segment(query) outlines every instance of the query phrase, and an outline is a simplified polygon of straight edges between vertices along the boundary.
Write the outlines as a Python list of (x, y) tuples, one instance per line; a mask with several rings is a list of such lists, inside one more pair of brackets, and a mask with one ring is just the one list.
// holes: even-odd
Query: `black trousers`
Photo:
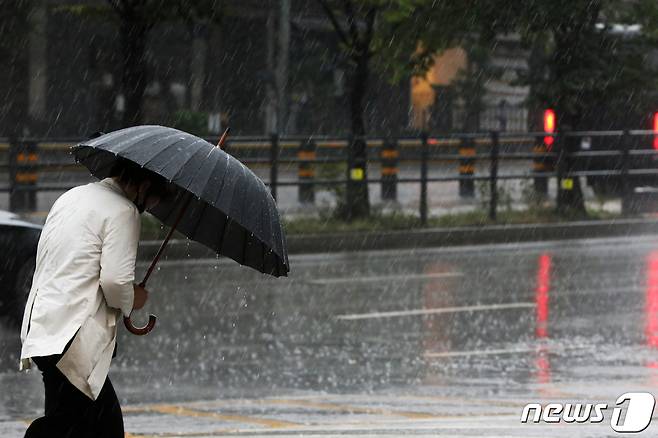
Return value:
[(108, 377), (105, 381), (97, 400), (92, 400), (73, 385), (67, 379), (56, 366), (63, 353), (62, 354), (32, 358), (42, 373), (45, 390), (45, 416), (36, 419), (29, 427), (25, 434), (26, 438), (40, 437), (59, 438), (83, 438), (87, 437), (102, 438), (124, 438), (124, 429), (122, 413), (115, 391)]

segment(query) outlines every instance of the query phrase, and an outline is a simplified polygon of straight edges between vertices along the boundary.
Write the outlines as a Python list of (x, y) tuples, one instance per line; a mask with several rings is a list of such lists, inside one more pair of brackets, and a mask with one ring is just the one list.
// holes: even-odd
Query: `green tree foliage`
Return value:
[(433, 64), (435, 55), (448, 48), (459, 46), (467, 46), (475, 51), (490, 50), (497, 34), (509, 32), (519, 23), (518, 6), (513, 2), (498, 0), (418, 0), (413, 3), (413, 10), (406, 16), (397, 15), (397, 19), (391, 22), (390, 32), (405, 42), (391, 47), (386, 53), (396, 61), (391, 66), (397, 69), (397, 74), (422, 74)]
[[(531, 107), (540, 108), (553, 107), (557, 114), (558, 131), (575, 130), (639, 128), (638, 122), (647, 117), (645, 113), (655, 95), (656, 85), (656, 73), (646, 57), (656, 45), (656, 20), (658, 16), (656, 2), (644, 1), (634, 3), (617, 0), (555, 0), (551, 2), (528, 2), (520, 12), (521, 21), (519, 26), (525, 43), (531, 51), (529, 73), (522, 79), (531, 89), (530, 99)], [(580, 183), (576, 177), (572, 189), (558, 191), (559, 203), (565, 211), (586, 213)], [(634, 35), (627, 29), (621, 33), (619, 25), (645, 24), (643, 32)], [(575, 138), (568, 138), (560, 144), (568, 151), (577, 149), (579, 141)], [(575, 164), (569, 160), (565, 165), (565, 172), (573, 169)]]
[(621, 111), (610, 118), (612, 123), (616, 120), (624, 119), (623, 114), (646, 106), (647, 91), (655, 89), (657, 84), (654, 70), (647, 61), (646, 56), (651, 46), (651, 33), (632, 35), (615, 32), (613, 25), (624, 23), (616, 20), (625, 20), (627, 24), (638, 23), (640, 9), (621, 9), (624, 2), (608, 0), (558, 0), (551, 2), (550, 7), (542, 2), (533, 2), (524, 12), (523, 38), (527, 46), (532, 49), (530, 69), (523, 81), (530, 86), (532, 103), (555, 108), (561, 125), (570, 129), (589, 129), (604, 106), (610, 116), (616, 107)]
[[(365, 142), (359, 140), (367, 134), (364, 119), (364, 101), (372, 67), (389, 73), (394, 82), (415, 74), (423, 74), (431, 65), (437, 52), (458, 45), (468, 38), (477, 40), (481, 46), (483, 41), (491, 41), (497, 32), (508, 29), (512, 22), (513, 11), (510, 3), (499, 0), (443, 0), (316, 0), (325, 12), (340, 42), (340, 49), (350, 64), (347, 79), (350, 97), (351, 131), (354, 138), (350, 148), (351, 159), (350, 169), (362, 169), (361, 175), (366, 177), (365, 154)], [(363, 180), (357, 181), (352, 180), (348, 186), (345, 219), (368, 215), (369, 210), (367, 186)], [(482, 93), (476, 89), (472, 94), (479, 97)]]

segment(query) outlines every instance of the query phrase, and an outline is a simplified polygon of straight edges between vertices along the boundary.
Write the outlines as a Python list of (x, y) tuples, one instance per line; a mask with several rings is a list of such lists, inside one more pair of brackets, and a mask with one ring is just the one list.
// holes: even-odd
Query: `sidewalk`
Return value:
[[(503, 396), (475, 397), (448, 395), (391, 394), (362, 395), (358, 394), (324, 394), (299, 395), (282, 398), (230, 399), (168, 404), (148, 404), (123, 406), (126, 438), (185, 437), (280, 437), (397, 436), (410, 435), (422, 437), (446, 436), (451, 437), (544, 437), (605, 436), (612, 433), (608, 423), (576, 425), (522, 424), (519, 419), (524, 406), (535, 398), (530, 394), (514, 396), (508, 390)], [(591, 387), (586, 389), (586, 394), (572, 391), (567, 384), (551, 385), (549, 397), (536, 402), (608, 399), (619, 394)], [(0, 428), (5, 438), (19, 438), (32, 419), (0, 421)], [(654, 424), (649, 430), (656, 430)]]

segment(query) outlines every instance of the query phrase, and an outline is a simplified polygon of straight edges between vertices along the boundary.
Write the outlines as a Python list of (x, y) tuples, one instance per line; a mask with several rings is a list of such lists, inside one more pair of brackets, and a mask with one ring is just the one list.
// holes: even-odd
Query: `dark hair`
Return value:
[(167, 201), (173, 199), (175, 192), (175, 186), (163, 177), (129, 160), (119, 157), (110, 170), (109, 177), (118, 177), (119, 181), (124, 184), (139, 185), (146, 181), (151, 182), (148, 191), (148, 195), (158, 197), (163, 201)]

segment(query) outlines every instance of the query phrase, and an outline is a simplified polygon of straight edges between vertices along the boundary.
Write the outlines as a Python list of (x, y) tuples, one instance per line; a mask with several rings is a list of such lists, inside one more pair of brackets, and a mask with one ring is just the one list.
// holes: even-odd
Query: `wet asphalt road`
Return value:
[[(131, 436), (280, 436), (362, 434), (397, 436), (411, 433), (421, 436), (618, 436), (610, 427), (610, 411), (601, 424), (520, 424), (519, 418), (525, 403), (554, 401), (610, 404), (624, 392), (645, 391), (658, 395), (658, 235), (638, 238), (608, 239), (455, 248), (291, 256), (291, 278), (271, 279), (226, 260), (166, 261), (152, 278), (149, 309), (160, 316), (157, 327), (148, 337), (134, 337), (121, 330), (118, 355), (110, 373), (124, 408), (126, 427)], [(3, 325), (0, 329), (0, 437), (18, 437), (42, 408), (42, 388), (39, 373), (18, 374), (18, 331)], [(640, 436), (656, 436), (658, 419)]]

